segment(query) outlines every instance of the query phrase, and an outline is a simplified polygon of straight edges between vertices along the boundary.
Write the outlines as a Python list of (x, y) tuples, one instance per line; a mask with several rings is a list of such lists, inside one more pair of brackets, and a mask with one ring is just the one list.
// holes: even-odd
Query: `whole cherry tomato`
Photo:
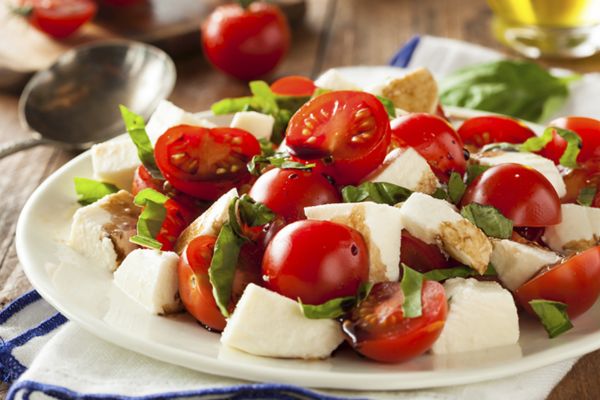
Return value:
[[(550, 122), (550, 126), (571, 130), (578, 134), (582, 140), (582, 148), (576, 160), (581, 163), (594, 159), (600, 159), (600, 120), (583, 117), (563, 117)], [(545, 146), (539, 153), (543, 156), (552, 160), (558, 165), (560, 158), (564, 152), (567, 146), (567, 142), (554, 131), (552, 141)]]
[(305, 104), (291, 117), (286, 134), (286, 145), (292, 155), (302, 160), (314, 160), (323, 159), (325, 173), (333, 178), (339, 185), (355, 184), (381, 164), (385, 157), (390, 140), (389, 118), (381, 102), (374, 96), (365, 92), (345, 91), (334, 91), (318, 96)]
[(209, 61), (219, 69), (230, 75), (243, 80), (249, 80), (257, 78), (273, 70), (280, 62), (288, 50), (290, 41), (290, 30), (286, 19), (277, 6), (261, 2), (254, 2), (245, 8), (238, 4), (228, 4), (217, 7), (210, 15), (202, 27), (202, 42), (205, 54)]
[(291, 96), (311, 96), (314, 92), (316, 88), (315, 84), (311, 79), (301, 76), (287, 76), (277, 80), (270, 85), (272, 91), (278, 95)]
[(535, 133), (525, 124), (513, 118), (502, 116), (481, 116), (468, 119), (458, 128), (457, 132), (465, 144), (473, 145), (478, 147), (482, 147), (487, 144), (492, 143), (503, 142), (519, 144), (524, 142), (528, 139), (535, 136)]
[(17, 11), (26, 16), (30, 24), (39, 30), (55, 38), (61, 39), (69, 36), (79, 29), (82, 25), (93, 18), (97, 10), (97, 6), (95, 2), (91, 0), (26, 0), (21, 2), (20, 6)]
[(439, 336), (445, 323), (447, 312), (447, 302), (443, 286), (437, 282), (427, 280), (423, 282), (421, 295), (422, 307), (422, 316), (414, 318), (404, 318), (402, 306), (405, 299), (399, 282), (383, 282), (375, 284), (367, 298), (343, 321), (342, 327), (348, 341), (356, 351), (368, 358), (381, 362), (394, 363), (404, 361), (417, 356), (428, 350)]

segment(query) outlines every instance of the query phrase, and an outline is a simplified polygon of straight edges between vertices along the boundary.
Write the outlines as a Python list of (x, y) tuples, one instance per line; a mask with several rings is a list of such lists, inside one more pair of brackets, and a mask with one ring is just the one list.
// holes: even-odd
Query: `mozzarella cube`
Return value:
[(390, 79), (380, 90), (381, 96), (390, 99), (393, 103), (395, 107), (411, 112), (416, 112), (435, 113), (438, 103), (438, 88), (437, 83), (430, 71), (424, 68), (419, 68), (408, 73), (404, 77)]
[(239, 195), (235, 187), (223, 195), (218, 199), (201, 215), (188, 226), (180, 235), (175, 245), (175, 251), (180, 254), (191, 240), (198, 236), (207, 235), (217, 236), (225, 222), (229, 220), (228, 212), (229, 206), (232, 200)]
[(517, 343), (519, 338), (519, 326), (517, 310), (511, 293), (496, 282), (484, 282), (473, 279), (454, 278), (446, 281), (444, 286), (449, 305), (448, 315), (443, 329), (437, 341), (433, 344), (431, 351), (435, 354), (445, 354), (472, 351), (513, 344)]
[(176, 312), (182, 309), (178, 289), (178, 279), (177, 268), (179, 257), (175, 252), (165, 252), (149, 249), (137, 249), (130, 253), (124, 260), (119, 268), (114, 274), (114, 284), (131, 298), (141, 305), (151, 313), (156, 314), (166, 314)]
[(243, 112), (238, 112), (234, 114), (230, 127), (244, 130), (250, 133), (258, 139), (263, 139), (270, 140), (275, 120), (273, 116), (251, 111), (247, 111)]
[(155, 144), (159, 137), (166, 132), (169, 128), (180, 125), (185, 125), (200, 126), (208, 128), (212, 128), (216, 125), (205, 119), (199, 117), (192, 113), (187, 112), (168, 101), (164, 100), (163, 99), (154, 112), (146, 125), (146, 131), (151, 142)]
[(324, 73), (315, 81), (315, 85), (320, 88), (325, 89), (336, 91), (347, 90), (352, 90), (357, 91), (361, 90), (357, 85), (343, 77), (343, 76), (338, 70), (334, 69), (329, 69)]
[(509, 240), (504, 240), (492, 239), (493, 251), (490, 260), (496, 271), (499, 278), (506, 288), (512, 291), (515, 290), (532, 277), (541, 269), (545, 266), (557, 263), (561, 259), (556, 253), (536, 246), (524, 244)]
[(306, 216), (310, 219), (330, 221), (349, 226), (361, 233), (368, 247), (370, 267), (369, 272), (369, 282), (392, 281), (397, 281), (399, 277), (400, 251), (402, 224), (402, 217), (399, 209), (388, 205), (368, 202), (350, 203), (328, 204), (304, 208)]
[(482, 165), (492, 166), (509, 163), (515, 163), (529, 167), (541, 173), (552, 185), (560, 198), (566, 195), (566, 187), (563, 179), (559, 171), (554, 162), (546, 158), (533, 153), (521, 152), (489, 151), (480, 155), (474, 154), (472, 158)]
[(98, 201), (77, 210), (73, 217), (68, 245), (92, 261), (93, 265), (105, 270), (114, 271), (125, 257), (129, 253), (138, 247), (128, 239), (136, 234), (136, 227), (141, 208), (135, 205), (131, 194), (122, 190), (117, 193), (106, 196)]
[(543, 237), (544, 242), (554, 251), (564, 254), (570, 254), (578, 252), (594, 246), (598, 243), (597, 233), (600, 228), (600, 226), (592, 226), (592, 220), (595, 224), (598, 220), (598, 210), (589, 207), (573, 204), (561, 204), (562, 222), (556, 225), (546, 227)]
[(133, 177), (136, 170), (141, 164), (138, 155), (136, 146), (134, 145), (129, 136), (122, 136), (111, 140), (92, 146), (91, 150), (93, 171), (94, 179), (104, 182), (113, 184), (122, 189), (130, 190), (132, 185)]
[(254, 355), (284, 358), (319, 359), (328, 357), (341, 343), (344, 339), (340, 325), (337, 321), (329, 319), (308, 319), (302, 313), (298, 303), (288, 298), (251, 283), (246, 288), (227, 324), (221, 336), (221, 343)]
[(425, 159), (411, 147), (401, 149), (394, 149), (387, 155), (382, 165), (365, 179), (366, 181), (391, 183), (414, 191), (432, 194), (440, 184), (431, 168)]
[(462, 217), (451, 204), (443, 200), (437, 199), (422, 193), (415, 192), (403, 203), (400, 209), (404, 228), (412, 235), (428, 244), (435, 244), (457, 260), (471, 267), (482, 274), (486, 271), (492, 250), (491, 243), (483, 232), (468, 220)]

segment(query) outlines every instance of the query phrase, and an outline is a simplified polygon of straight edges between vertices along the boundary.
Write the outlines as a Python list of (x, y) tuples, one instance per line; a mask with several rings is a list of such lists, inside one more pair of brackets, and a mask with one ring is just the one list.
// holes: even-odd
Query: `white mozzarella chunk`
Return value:
[(471, 267), (481, 273), (486, 272), (492, 250), (491, 243), (483, 232), (468, 220), (462, 217), (451, 204), (443, 200), (437, 199), (422, 193), (414, 192), (400, 207), (404, 228), (412, 235), (428, 244), (435, 244), (457, 260)]
[(338, 70), (334, 69), (329, 69), (318, 78), (315, 82), (316, 86), (323, 89), (327, 89), (335, 91), (346, 90), (361, 90), (357, 85), (343, 77), (343, 76)]
[(308, 319), (302, 313), (298, 303), (288, 298), (251, 283), (246, 288), (227, 324), (221, 336), (221, 343), (254, 355), (263, 356), (285, 358), (318, 359), (329, 357), (333, 350), (337, 348), (344, 339), (339, 322), (328, 319)]
[(562, 204), (561, 209), (562, 219), (561, 223), (552, 226), (546, 227), (543, 237), (544, 242), (554, 251), (565, 254), (569, 254), (584, 250), (597, 244), (599, 238), (595, 234), (600, 228), (600, 226), (592, 226), (592, 221), (598, 221), (598, 211), (592, 208), (575, 204)]
[(496, 271), (499, 278), (506, 288), (512, 291), (515, 290), (532, 277), (541, 269), (545, 266), (557, 263), (561, 259), (556, 253), (542, 248), (507, 240), (492, 239), (493, 251), (490, 260)]
[(178, 279), (177, 268), (179, 257), (175, 252), (165, 252), (149, 249), (137, 249), (130, 253), (123, 261), (120, 267), (114, 274), (114, 284), (131, 298), (141, 305), (151, 313), (156, 314), (166, 314), (176, 312), (182, 309), (178, 289)]
[(600, 241), (600, 208), (592, 207), (587, 207), (587, 211), (589, 220), (591, 225), (593, 234), (594, 234), (596, 241), (596, 242)]
[(130, 190), (135, 171), (141, 163), (138, 156), (137, 149), (131, 140), (129, 136), (123, 136), (92, 146), (91, 150), (93, 171), (94, 179), (104, 182), (113, 184), (122, 189)]
[(233, 188), (218, 199), (201, 215), (196, 219), (182, 232), (177, 241), (175, 247), (176, 252), (180, 254), (192, 239), (198, 236), (205, 235), (210, 235), (217, 236), (224, 223), (228, 221), (228, 209), (231, 202), (238, 194), (237, 190)]
[(448, 315), (443, 329), (439, 338), (433, 345), (431, 351), (435, 354), (445, 354), (479, 350), (500, 346), (515, 344), (519, 338), (519, 327), (517, 310), (511, 293), (496, 282), (484, 282), (473, 279), (454, 278), (445, 282), (444, 286), (449, 303)]
[(382, 165), (365, 179), (366, 181), (377, 182), (386, 182), (401, 186), (414, 191), (430, 194), (434, 192), (439, 185), (438, 180), (426, 160), (417, 152), (412, 147), (401, 149), (394, 149), (387, 155)]
[(154, 112), (146, 125), (146, 131), (151, 142), (155, 144), (159, 137), (163, 134), (170, 128), (179, 125), (187, 125), (200, 126), (208, 128), (212, 128), (216, 125), (205, 119), (197, 117), (195, 114), (187, 112), (168, 101), (164, 100), (163, 99)]
[(474, 155), (474, 157), (480, 164), (492, 166), (509, 163), (514, 163), (526, 166), (538, 171), (548, 179), (556, 191), (559, 197), (566, 196), (566, 187), (563, 179), (559, 171), (554, 162), (546, 158), (533, 153), (521, 152), (490, 151), (482, 154), (481, 156)]
[(81, 208), (76, 211), (73, 217), (68, 245), (92, 261), (93, 265), (105, 270), (114, 271), (125, 257), (138, 246), (129, 242), (129, 238), (135, 234), (137, 221), (141, 209), (134, 205), (132, 195), (122, 190), (117, 193), (109, 195), (92, 204)]
[(402, 224), (402, 217), (399, 209), (388, 205), (369, 202), (350, 203), (328, 204), (304, 208), (307, 218), (311, 219), (331, 221), (349, 226), (361, 233), (368, 247), (370, 268), (369, 269), (369, 281), (373, 282), (388, 281), (397, 281), (399, 277), (400, 251)]
[(263, 139), (270, 140), (275, 120), (273, 116), (251, 111), (246, 111), (244, 112), (238, 112), (234, 114), (230, 127), (244, 130), (250, 133), (258, 139)]

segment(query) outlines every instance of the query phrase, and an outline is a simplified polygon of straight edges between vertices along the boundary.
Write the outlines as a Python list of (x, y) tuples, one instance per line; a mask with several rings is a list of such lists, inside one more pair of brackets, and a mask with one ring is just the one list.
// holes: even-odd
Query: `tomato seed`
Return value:
[(306, 141), (306, 143), (310, 144), (314, 144), (316, 141), (316, 137), (312, 136), (313, 137), (309, 137)]
[(219, 175), (225, 174), (228, 171), (225, 168), (221, 167), (220, 167), (216, 169), (216, 174)]
[(358, 119), (367, 118), (365, 117), (371, 116), (371, 112), (369, 108), (362, 108), (355, 112), (355, 118)]
[(234, 137), (231, 141), (231, 143), (237, 145), (241, 145), (242, 143), (242, 138), (240, 137)]
[(311, 133), (312, 132), (308, 129), (305, 128), (302, 130), (302, 134), (305, 136), (309, 136)]

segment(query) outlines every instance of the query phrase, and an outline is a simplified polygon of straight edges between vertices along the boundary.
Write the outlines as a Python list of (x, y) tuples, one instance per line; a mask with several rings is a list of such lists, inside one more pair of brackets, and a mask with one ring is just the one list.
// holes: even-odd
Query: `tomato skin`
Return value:
[(535, 133), (525, 124), (513, 118), (502, 116), (481, 116), (468, 119), (458, 128), (457, 132), (465, 144), (474, 145), (478, 147), (482, 147), (487, 144), (501, 142), (519, 144), (524, 142), (528, 139), (535, 136)]
[(228, 74), (239, 79), (248, 80), (257, 78), (273, 70), (279, 63), (287, 52), (290, 44), (290, 30), (286, 19), (277, 6), (272, 5), (262, 2), (253, 2), (245, 9), (238, 4), (228, 4), (217, 7), (210, 15), (202, 26), (202, 44), (206, 57), (215, 67)]
[(400, 299), (403, 297), (399, 282), (382, 282), (374, 285), (368, 297), (343, 321), (342, 326), (347, 340), (357, 352), (369, 358), (380, 362), (391, 363), (398, 363), (420, 355), (429, 349), (440, 335), (447, 316), (447, 303), (444, 288), (440, 283), (426, 280), (423, 284), (421, 297), (423, 310), (422, 317), (404, 319)]
[(271, 90), (278, 95), (291, 96), (311, 96), (314, 92), (316, 88), (315, 84), (311, 79), (297, 75), (292, 76), (287, 76), (277, 80), (270, 85)]
[(141, 164), (136, 170), (134, 174), (131, 191), (132, 195), (135, 196), (142, 190), (148, 188), (155, 190), (159, 192), (163, 193), (164, 189), (164, 185), (165, 181), (160, 179), (153, 178), (148, 170)]
[(286, 132), (286, 145), (292, 156), (309, 161), (322, 159), (324, 173), (331, 177), (340, 185), (358, 184), (365, 176), (379, 166), (384, 160), (391, 137), (387, 112), (379, 100), (374, 96), (365, 92), (345, 91), (334, 91), (319, 96), (305, 103), (291, 118)]
[[(594, 159), (600, 158), (600, 120), (584, 117), (566, 117), (557, 119), (548, 124), (551, 126), (571, 130), (578, 134), (582, 140), (582, 148), (576, 160), (581, 163)], [(558, 165), (559, 161), (567, 146), (567, 142), (553, 131), (552, 141), (545, 146), (538, 154), (553, 160)]]
[(518, 164), (509, 163), (491, 167), (476, 178), (467, 188), (461, 202), (461, 207), (471, 203), (476, 203), (494, 206), (506, 217), (512, 220), (515, 227), (542, 227), (560, 223), (562, 218), (559, 198), (551, 183), (541, 174), (537, 171)]
[(529, 313), (533, 314), (529, 301), (536, 299), (541, 299), (561, 302), (567, 304), (567, 312), (570, 318), (574, 318), (580, 315), (593, 306), (600, 294), (600, 246), (596, 246), (575, 255), (554, 266), (525, 283), (515, 291), (515, 295), (520, 305)]
[(598, 163), (599, 159), (595, 161), (591, 160), (585, 163), (581, 164), (579, 168), (569, 170), (563, 177), (567, 191), (566, 195), (561, 198), (562, 203), (576, 203), (581, 190), (587, 187), (592, 187), (596, 188), (596, 194), (592, 202), (591, 206), (596, 208), (600, 207), (600, 164)]
[(401, 263), (405, 264), (414, 269), (422, 273), (437, 269), (448, 268), (452, 266), (451, 260), (441, 252), (438, 246), (432, 244), (428, 244), (412, 236), (407, 230), (403, 229), (401, 236)]
[(369, 269), (368, 252), (364, 239), (357, 231), (347, 226), (328, 221), (302, 220), (288, 225), (279, 231), (268, 245), (262, 263), (262, 269), (266, 287), (282, 295), (295, 300), (299, 298), (306, 304), (321, 304), (336, 297), (351, 296), (356, 294), (360, 284), (367, 281)]
[(27, 17), (30, 24), (39, 30), (55, 38), (60, 39), (65, 38), (73, 34), (85, 23), (93, 18), (97, 11), (97, 7), (96, 3), (90, 0), (27, 0), (22, 3), (22, 7), (32, 7), (30, 12)]
[(276, 213), (282, 216), (289, 223), (302, 219), (306, 219), (304, 212), (305, 207), (342, 202), (341, 196), (337, 189), (323, 176), (315, 172), (304, 170), (275, 168), (268, 171), (259, 177), (250, 190), (249, 195), (255, 200), (264, 204)]
[(466, 172), (466, 163), (462, 140), (447, 121), (437, 116), (424, 113), (413, 113), (396, 118), (391, 121), (392, 139), (392, 146), (396, 147), (409, 146), (413, 147), (419, 154), (425, 158), (438, 178), (443, 182), (447, 182), (451, 173), (456, 172), (462, 175)]
[(195, 218), (198, 214), (195, 209), (185, 205), (174, 199), (168, 199), (165, 203), (166, 215), (156, 239), (162, 244), (161, 251), (173, 251), (176, 240), (183, 231)]

